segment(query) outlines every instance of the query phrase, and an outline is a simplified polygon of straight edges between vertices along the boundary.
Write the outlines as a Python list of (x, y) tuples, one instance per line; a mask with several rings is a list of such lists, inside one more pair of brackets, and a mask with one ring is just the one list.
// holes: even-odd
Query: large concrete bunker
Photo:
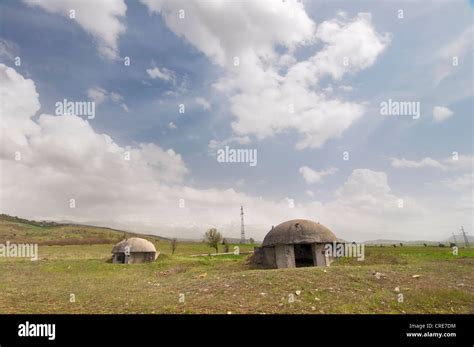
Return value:
[(308, 220), (300, 219), (287, 221), (272, 228), (265, 237), (261, 247), (256, 247), (254, 255), (252, 259), (254, 263), (269, 268), (290, 268), (308, 266), (329, 266), (333, 259), (332, 257), (325, 254), (325, 244), (339, 241), (336, 237), (328, 228), (319, 223)]
[(133, 237), (128, 239), (121, 241), (114, 246), (112, 250), (112, 263), (123, 263), (127, 264), (132, 263), (137, 263), (150, 262), (155, 261), (159, 254), (159, 252), (157, 253), (155, 246), (150, 241), (140, 238)]

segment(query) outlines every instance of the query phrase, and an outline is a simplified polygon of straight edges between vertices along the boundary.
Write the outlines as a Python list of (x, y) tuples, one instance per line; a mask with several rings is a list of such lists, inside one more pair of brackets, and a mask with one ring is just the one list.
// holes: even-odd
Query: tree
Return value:
[(218, 252), (218, 246), (220, 242), (221, 242), (223, 238), (221, 233), (216, 230), (218, 229), (214, 228), (210, 228), (205, 234), (205, 239), (209, 246), (210, 247), (214, 248), (216, 251), (217, 254)]
[(249, 241), (250, 244), (254, 244), (255, 242), (256, 241), (252, 238), (250, 238)]
[(177, 238), (173, 238), (171, 241), (171, 246), (172, 254), (174, 254), (178, 244), (178, 242)]

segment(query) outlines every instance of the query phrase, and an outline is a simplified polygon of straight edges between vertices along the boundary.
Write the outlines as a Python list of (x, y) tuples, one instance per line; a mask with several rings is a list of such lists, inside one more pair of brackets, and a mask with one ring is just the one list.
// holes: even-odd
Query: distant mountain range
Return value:
[[(397, 244), (397, 245), (401, 243), (405, 245), (421, 245), (426, 244), (430, 245), (442, 243), (447, 243), (454, 242), (453, 235), (443, 240), (437, 241), (418, 240), (410, 241), (399, 240), (385, 239), (380, 239), (365, 241), (364, 244), (372, 245), (379, 244)], [(464, 238), (462, 234), (455, 235), (456, 243), (460, 245), (464, 245)], [(474, 245), (474, 236), (466, 235), (470, 244), (470, 245)]]

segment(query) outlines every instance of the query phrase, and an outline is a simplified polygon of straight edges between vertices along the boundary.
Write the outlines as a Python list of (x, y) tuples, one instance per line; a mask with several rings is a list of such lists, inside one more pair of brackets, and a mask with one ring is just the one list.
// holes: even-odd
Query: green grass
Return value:
[(407, 246), (394, 248), (390, 247), (385, 247), (365, 246), (365, 253), (366, 259), (361, 262), (354, 258), (341, 258), (337, 264), (346, 265), (350, 264), (355, 265), (390, 264), (394, 265), (437, 260), (447, 260), (469, 258), (474, 258), (474, 248), (458, 248), (458, 256), (454, 256), (451, 248), (447, 247), (441, 247)]
[[(154, 243), (160, 255), (155, 263), (126, 265), (109, 263), (113, 244), (126, 237), (136, 235), (118, 230), (88, 226), (27, 221), (19, 218), (0, 215), (0, 242), (39, 243), (39, 260), (35, 262), (19, 258), (0, 258), (0, 313), (261, 313), (473, 313), (474, 293), (474, 249), (460, 248), (457, 256), (453, 255), (450, 248), (409, 246), (399, 247), (365, 247), (365, 261), (348, 258), (339, 259), (329, 268), (307, 268), (264, 270), (256, 268), (248, 262), (248, 255), (191, 256), (197, 254), (207, 254), (215, 252), (203, 242), (179, 242), (176, 252), (172, 256), (170, 241), (156, 236), (142, 236)], [(241, 252), (251, 251), (255, 245), (239, 245)], [(181, 294), (185, 295), (185, 303), (178, 302)], [(397, 299), (401, 292), (404, 300), (401, 304)], [(75, 295), (75, 302), (70, 302), (71, 294)], [(382, 274), (379, 279), (374, 274), (378, 272)], [(234, 245), (228, 245), (231, 252)]]
[[(168, 241), (161, 240), (154, 243), (161, 254), (155, 263), (127, 265), (107, 263), (113, 244), (88, 245), (40, 246), (40, 259), (35, 262), (18, 258), (0, 259), (0, 313), (249, 313), (472, 313), (474, 298), (474, 250), (460, 249), (459, 256), (452, 256), (449, 248), (427, 247), (366, 247), (366, 261), (341, 259), (328, 268), (307, 268), (264, 270), (256, 269), (248, 263), (246, 255), (235, 255), (194, 257), (189, 255), (213, 251), (205, 243), (181, 242), (173, 256)], [(404, 302), (399, 304), (396, 286), (404, 296)], [(253, 245), (242, 245), (241, 251), (252, 249)], [(378, 271), (384, 275), (379, 280), (373, 275)], [(185, 303), (179, 303), (180, 294), (185, 294)], [(70, 294), (75, 294), (76, 302), (70, 303)], [(295, 301), (289, 302), (289, 294), (294, 295)], [(421, 277), (413, 278), (417, 273)]]

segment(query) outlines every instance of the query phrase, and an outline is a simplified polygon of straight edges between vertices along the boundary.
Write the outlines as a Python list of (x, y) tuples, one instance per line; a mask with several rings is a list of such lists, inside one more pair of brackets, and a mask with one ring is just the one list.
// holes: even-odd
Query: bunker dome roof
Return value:
[(130, 247), (129, 250), (130, 253), (145, 252), (155, 252), (156, 254), (156, 249), (154, 245), (149, 241), (145, 239), (134, 237), (121, 241), (114, 246), (111, 253), (125, 253), (127, 245)]
[(294, 244), (328, 243), (334, 242), (338, 241), (337, 237), (326, 227), (320, 223), (309, 220), (301, 219), (296, 219), (281, 223), (272, 229), (265, 237), (262, 244), (263, 247), (273, 246), (277, 245)]

